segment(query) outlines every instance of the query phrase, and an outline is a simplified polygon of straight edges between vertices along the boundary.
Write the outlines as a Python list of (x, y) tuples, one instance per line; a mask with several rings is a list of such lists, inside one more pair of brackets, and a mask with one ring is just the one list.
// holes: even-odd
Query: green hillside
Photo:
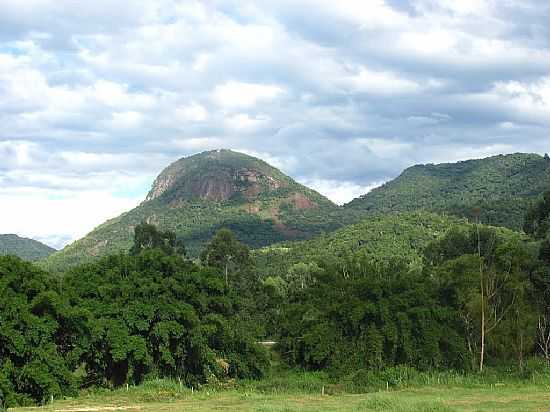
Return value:
[(450, 213), (458, 216), (471, 218), (474, 208), (480, 208), (482, 223), (503, 226), (518, 230), (522, 228), (524, 215), (528, 205), (542, 193), (550, 188), (550, 159), (534, 154), (517, 154), (500, 155), (483, 159), (463, 161), (458, 163), (417, 165), (406, 169), (400, 176), (363, 196), (352, 201), (344, 208), (371, 213), (376, 212), (425, 210)]
[[(472, 226), (465, 219), (451, 216), (444, 216), (429, 212), (420, 211), (416, 212), (396, 212), (368, 217), (358, 223), (349, 225), (332, 233), (319, 236), (313, 239), (305, 241), (285, 242), (260, 249), (253, 252), (258, 269), (263, 277), (272, 276), (287, 276), (291, 268), (297, 264), (308, 264), (332, 257), (343, 258), (355, 256), (363, 256), (381, 262), (404, 260), (412, 266), (420, 266), (422, 262), (422, 254), (424, 249), (430, 242), (443, 236), (448, 230), (457, 225), (467, 228)], [(498, 228), (498, 232), (516, 236), (520, 235), (505, 228)]]
[(227, 150), (207, 152), (181, 159), (166, 168), (155, 181), (145, 201), (134, 209), (102, 224), (86, 236), (49, 257), (44, 263), (47, 268), (58, 269), (89, 261), (97, 257), (130, 248), (134, 227), (143, 221), (157, 225), (160, 229), (173, 231), (184, 240), (188, 253), (192, 256), (197, 256), (204, 243), (221, 227), (227, 227), (234, 231), (240, 240), (255, 248), (290, 239), (306, 239), (320, 233), (332, 231), (352, 221), (355, 211), (346, 212), (318, 193), (296, 182), (265, 162), (250, 156)]
[(45, 258), (55, 252), (56, 250), (42, 243), (32, 239), (20, 237), (14, 234), (0, 234), (0, 255), (14, 255), (28, 261), (36, 261)]

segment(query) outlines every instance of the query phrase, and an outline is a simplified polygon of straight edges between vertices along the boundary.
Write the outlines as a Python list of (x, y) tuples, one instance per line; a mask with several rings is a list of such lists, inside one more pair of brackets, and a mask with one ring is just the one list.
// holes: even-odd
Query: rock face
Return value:
[(288, 185), (287, 178), (277, 170), (257, 159), (228, 150), (217, 150), (181, 159), (166, 168), (155, 181), (145, 201), (157, 199), (172, 201), (176, 200), (192, 200), (196, 199), (223, 202), (239, 198), (253, 200), (263, 193), (275, 190)]

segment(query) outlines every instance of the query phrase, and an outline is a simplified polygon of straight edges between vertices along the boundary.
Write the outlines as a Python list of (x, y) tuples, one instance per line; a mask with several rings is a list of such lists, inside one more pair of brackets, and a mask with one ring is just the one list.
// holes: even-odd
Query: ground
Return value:
[(28, 411), (86, 412), (125, 411), (247, 411), (270, 412), (313, 411), (397, 411), (401, 412), (486, 411), (550, 411), (550, 387), (543, 385), (511, 385), (476, 387), (452, 387), (434, 386), (360, 394), (302, 394), (246, 392), (242, 390), (202, 391), (191, 391), (183, 387), (179, 393), (163, 389), (162, 385), (144, 390), (139, 388), (131, 388), (127, 391), (123, 390), (84, 394), (76, 400), (64, 400), (39, 408), (27, 408), (9, 409), (18, 412)]

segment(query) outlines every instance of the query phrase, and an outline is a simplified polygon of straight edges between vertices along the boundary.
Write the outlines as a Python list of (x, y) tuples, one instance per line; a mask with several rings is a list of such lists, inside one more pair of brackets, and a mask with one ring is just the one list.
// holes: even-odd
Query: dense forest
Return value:
[(519, 374), (528, 374), (530, 363), (550, 363), (550, 191), (524, 212), (525, 234), (422, 212), (409, 214), (396, 213), (363, 222), (311, 241), (284, 244), (252, 253), (228, 228), (217, 231), (194, 262), (188, 258), (184, 239), (145, 222), (135, 227), (132, 246), (126, 251), (110, 255), (95, 262), (77, 266), (64, 273), (47, 272), (14, 256), (0, 257), (0, 397), (3, 406), (26, 405), (75, 394), (80, 388), (136, 384), (153, 377), (169, 377), (193, 388), (234, 378), (262, 378), (268, 366), (268, 353), (257, 341), (267, 338), (276, 339), (279, 355), (292, 368), (327, 371), (335, 380), (350, 380), (366, 387), (391, 368), (406, 368), (410, 371), (454, 370), (463, 373), (486, 373), (487, 369), (504, 367)]

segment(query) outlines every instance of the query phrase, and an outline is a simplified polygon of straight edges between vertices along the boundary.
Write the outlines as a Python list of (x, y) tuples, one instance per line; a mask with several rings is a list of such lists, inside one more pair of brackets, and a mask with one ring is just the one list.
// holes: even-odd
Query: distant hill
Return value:
[[(422, 255), (425, 247), (432, 241), (442, 237), (451, 227), (460, 226), (466, 229), (472, 226), (465, 219), (449, 216), (444, 216), (428, 212), (418, 211), (416, 212), (393, 212), (367, 217), (357, 223), (349, 225), (332, 233), (319, 236), (313, 239), (304, 241), (284, 242), (255, 250), (253, 254), (262, 277), (273, 276), (285, 276), (293, 265), (301, 263), (309, 263), (333, 257), (348, 257), (356, 255), (367, 256), (372, 259), (381, 262), (400, 260), (408, 262), (411, 267), (420, 267), (422, 263)], [(506, 228), (495, 228), (501, 233), (510, 236), (519, 236), (521, 235)]]
[(42, 243), (32, 239), (20, 237), (14, 234), (0, 234), (0, 255), (15, 255), (25, 260), (32, 261), (43, 259), (55, 252), (56, 250)]
[(471, 218), (474, 209), (479, 207), (481, 214), (481, 221), (486, 224), (503, 226), (517, 230), (521, 230), (527, 206), (543, 192), (550, 189), (550, 159), (536, 154), (517, 154), (500, 155), (483, 159), (463, 161), (458, 163), (417, 165), (407, 169), (397, 178), (348, 203), (344, 208), (369, 213), (386, 213), (392, 211), (405, 211), (426, 210), (436, 212), (443, 212), (459, 216)]
[(169, 166), (158, 176), (144, 202), (134, 209), (102, 224), (86, 236), (49, 257), (43, 264), (50, 269), (58, 269), (88, 261), (103, 255), (128, 249), (131, 245), (134, 227), (142, 221), (152, 223), (164, 230), (170, 229), (182, 237), (190, 254), (196, 256), (204, 244), (220, 227), (227, 227), (234, 231), (240, 240), (255, 248), (290, 239), (306, 239), (320, 233), (332, 231), (352, 221), (354, 212), (345, 211), (320, 194), (300, 184), (260, 159), (230, 150), (215, 150), (180, 159)]

